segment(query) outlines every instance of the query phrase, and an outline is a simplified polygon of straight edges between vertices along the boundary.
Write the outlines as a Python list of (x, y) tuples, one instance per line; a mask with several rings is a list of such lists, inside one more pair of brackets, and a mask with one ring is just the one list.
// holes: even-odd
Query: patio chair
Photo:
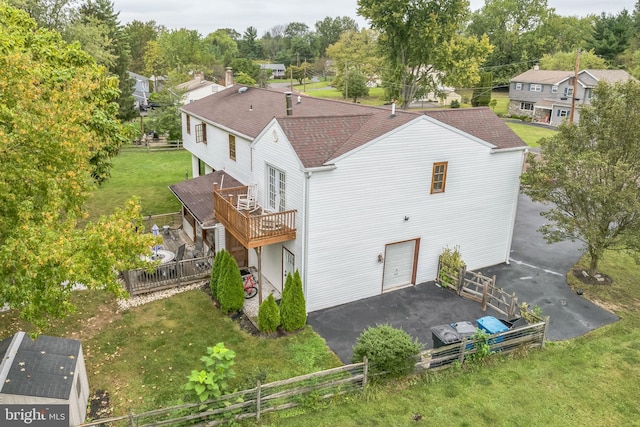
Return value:
[(257, 200), (257, 184), (254, 184), (247, 186), (247, 193), (238, 195), (237, 200), (237, 210), (247, 210), (252, 212), (258, 209)]

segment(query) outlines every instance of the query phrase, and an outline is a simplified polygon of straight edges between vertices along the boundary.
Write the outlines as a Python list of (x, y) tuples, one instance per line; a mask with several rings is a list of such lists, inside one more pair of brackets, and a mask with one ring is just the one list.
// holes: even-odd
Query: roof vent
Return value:
[(248, 87), (243, 87), (245, 86), (241, 87), (238, 89), (238, 93), (240, 94), (246, 92), (248, 89)]

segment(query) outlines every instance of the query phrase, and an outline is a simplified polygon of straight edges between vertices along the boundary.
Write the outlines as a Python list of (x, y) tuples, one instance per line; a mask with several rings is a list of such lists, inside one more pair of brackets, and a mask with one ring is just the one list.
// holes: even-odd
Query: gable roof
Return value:
[(389, 132), (425, 115), (481, 139), (498, 148), (526, 147), (525, 143), (494, 114), (487, 108), (456, 109), (422, 112), (397, 110), (393, 116), (388, 108), (368, 106), (346, 102), (296, 95), (292, 95), (292, 115), (286, 115), (285, 93), (271, 89), (247, 88), (237, 85), (224, 91), (183, 106), (182, 111), (229, 131), (246, 137), (251, 140), (257, 137), (272, 120), (276, 119), (305, 167), (320, 166)]
[(171, 185), (169, 188), (187, 209), (191, 212), (198, 222), (204, 225), (211, 225), (217, 222), (214, 217), (213, 187), (215, 182), (223, 188), (240, 186), (244, 185), (223, 171), (215, 171), (215, 172)]
[(196, 78), (177, 85), (176, 87), (179, 89), (185, 90), (186, 92), (190, 92), (197, 89), (201, 88), (215, 85), (220, 86), (220, 89), (224, 87), (213, 82), (200, 78)]
[(557, 84), (573, 76), (574, 72), (573, 71), (553, 70), (540, 70), (530, 69), (510, 79), (511, 82), (533, 83), (546, 84)]
[(58, 399), (69, 399), (81, 346), (80, 341), (71, 339), (39, 335), (37, 339), (33, 340), (23, 332), (18, 332), (12, 337), (7, 338), (0, 344), (2, 359), (0, 366), (0, 394), (7, 394)]
[(586, 70), (582, 70), (579, 74), (587, 73), (594, 77), (597, 81), (603, 81), (609, 83), (625, 82), (633, 78), (630, 74), (624, 70), (593, 69), (588, 69)]

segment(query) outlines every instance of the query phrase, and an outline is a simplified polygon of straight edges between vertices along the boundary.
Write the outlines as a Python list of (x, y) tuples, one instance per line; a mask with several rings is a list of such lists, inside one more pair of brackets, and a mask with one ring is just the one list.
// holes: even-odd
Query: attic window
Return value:
[(189, 115), (186, 115), (186, 130), (187, 134), (191, 134), (191, 130), (190, 117)]
[(236, 142), (235, 135), (233, 135), (229, 134), (228, 138), (229, 144), (229, 157), (230, 159), (235, 161), (236, 159)]
[(434, 163), (432, 173), (431, 194), (438, 193), (442, 193), (445, 191), (446, 177), (448, 162), (438, 162)]
[(195, 126), (196, 138), (196, 143), (207, 143), (206, 128), (206, 124), (202, 123)]

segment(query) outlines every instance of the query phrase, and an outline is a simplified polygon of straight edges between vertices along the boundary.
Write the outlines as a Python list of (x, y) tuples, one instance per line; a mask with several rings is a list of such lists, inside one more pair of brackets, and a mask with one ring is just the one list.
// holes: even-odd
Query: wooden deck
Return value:
[(219, 190), (214, 187), (214, 210), (215, 218), (246, 248), (253, 248), (296, 239), (296, 210), (273, 213), (264, 213), (263, 209), (259, 207), (252, 212), (237, 210), (235, 202), (239, 195), (247, 193), (247, 186)]

